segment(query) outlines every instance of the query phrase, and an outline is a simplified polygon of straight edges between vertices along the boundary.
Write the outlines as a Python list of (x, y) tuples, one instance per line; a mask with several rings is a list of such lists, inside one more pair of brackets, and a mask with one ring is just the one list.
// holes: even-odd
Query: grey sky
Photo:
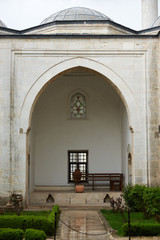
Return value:
[[(6, 24), (8, 28), (18, 29), (19, 30), (24, 29), (38, 25), (46, 18), (56, 12), (66, 8), (78, 6), (91, 8), (98, 11), (102, 12), (113, 20), (123, 25), (131, 28), (137, 30), (141, 29), (141, 0), (0, 0), (0, 19)], [(158, 0), (159, 4), (160, 6), (160, 0)]]

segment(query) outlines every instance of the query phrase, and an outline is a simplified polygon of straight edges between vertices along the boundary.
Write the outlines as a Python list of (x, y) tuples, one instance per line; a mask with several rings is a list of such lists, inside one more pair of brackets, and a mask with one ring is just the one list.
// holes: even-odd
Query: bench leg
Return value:
[(110, 183), (110, 191), (113, 191), (114, 189), (114, 181), (111, 180)]

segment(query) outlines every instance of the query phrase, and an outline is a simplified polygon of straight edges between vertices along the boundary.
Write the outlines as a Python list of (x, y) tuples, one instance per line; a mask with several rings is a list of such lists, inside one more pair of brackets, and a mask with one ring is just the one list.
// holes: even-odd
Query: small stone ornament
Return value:
[(46, 200), (46, 203), (54, 203), (54, 199), (52, 195), (50, 194), (49, 194)]

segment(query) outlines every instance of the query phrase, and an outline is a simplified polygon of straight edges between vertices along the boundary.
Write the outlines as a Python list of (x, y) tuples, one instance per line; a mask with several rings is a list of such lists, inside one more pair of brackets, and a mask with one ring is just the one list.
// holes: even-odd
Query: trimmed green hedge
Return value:
[(60, 213), (59, 206), (57, 205), (55, 205), (52, 210), (48, 217), (48, 220), (53, 222), (53, 223), (55, 227), (55, 213), (56, 215), (56, 224), (57, 222), (56, 226), (58, 226), (58, 219), (60, 215)]
[(23, 230), (19, 229), (4, 228), (0, 228), (0, 240), (23, 240), (23, 236), (24, 234)]
[[(130, 235), (133, 236), (156, 236), (160, 235), (160, 224), (156, 223), (158, 224), (145, 223), (147, 224), (139, 223), (131, 223), (130, 226)], [(124, 236), (128, 236), (129, 235), (129, 231), (128, 224), (124, 224), (122, 227), (123, 233)]]
[(26, 231), (26, 229), (30, 228), (42, 230), (48, 235), (50, 236), (53, 234), (54, 230), (53, 222), (48, 220), (48, 219), (44, 217), (30, 216), (0, 216), (0, 226), (3, 228), (7, 228), (9, 227), (15, 229), (21, 229), (24, 231)]
[(48, 236), (52, 236), (54, 234), (55, 220), (55, 213), (57, 213), (57, 218), (59, 215), (59, 208), (56, 204), (48, 217), (49, 218), (37, 216), (7, 216), (9, 215), (0, 216), (0, 224), (1, 228), (6, 228), (21, 229), (24, 231), (26, 231), (26, 229), (30, 229), (30, 228), (34, 229), (43, 230)]
[(46, 240), (46, 236), (47, 237), (44, 231), (40, 230), (31, 229), (27, 229), (25, 233), (25, 240)]

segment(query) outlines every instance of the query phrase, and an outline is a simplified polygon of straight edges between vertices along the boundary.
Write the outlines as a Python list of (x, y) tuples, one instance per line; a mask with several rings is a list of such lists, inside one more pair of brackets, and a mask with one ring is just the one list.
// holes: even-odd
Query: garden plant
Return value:
[(123, 216), (122, 213), (121, 208), (116, 211), (114, 206), (113, 210), (101, 210), (103, 214), (113, 229), (117, 230), (118, 235), (124, 236), (128, 236), (129, 232), (128, 223), (124, 223), (124, 219), (127, 218), (128, 212), (129, 210), (130, 214), (130, 230), (131, 236), (156, 236), (160, 235), (160, 187), (152, 187), (142, 186), (137, 184), (133, 186), (129, 185), (124, 187), (122, 195), (126, 207), (126, 211), (123, 211)]
[[(34, 217), (33, 213), (29, 213), (29, 215), (28, 216), (26, 212), (25, 215), (21, 214), (23, 215), (18, 216), (12, 213), (11, 215), (7, 214), (8, 215), (0, 215), (0, 234), (3, 233), (3, 237), (2, 238), (3, 240), (7, 239), (8, 240), (10, 238), (4, 238), (4, 234), (6, 234), (7, 228), (11, 228), (8, 231), (16, 230), (16, 229), (21, 230), (23, 231), (13, 234), (19, 234), (23, 232), (26, 232), (25, 236), (26, 234), (28, 240), (37, 239), (45, 239), (45, 236), (53, 236), (56, 229), (55, 228), (55, 215), (56, 215), (58, 220), (58, 218), (60, 213), (58, 205), (54, 205), (52, 211), (47, 215), (49, 216), (39, 216), (37, 213)], [(20, 236), (19, 238), (14, 238), (11, 240), (17, 239), (21, 240)], [(35, 238), (38, 234), (39, 237)], [(29, 231), (28, 230), (28, 229), (33, 229)]]

